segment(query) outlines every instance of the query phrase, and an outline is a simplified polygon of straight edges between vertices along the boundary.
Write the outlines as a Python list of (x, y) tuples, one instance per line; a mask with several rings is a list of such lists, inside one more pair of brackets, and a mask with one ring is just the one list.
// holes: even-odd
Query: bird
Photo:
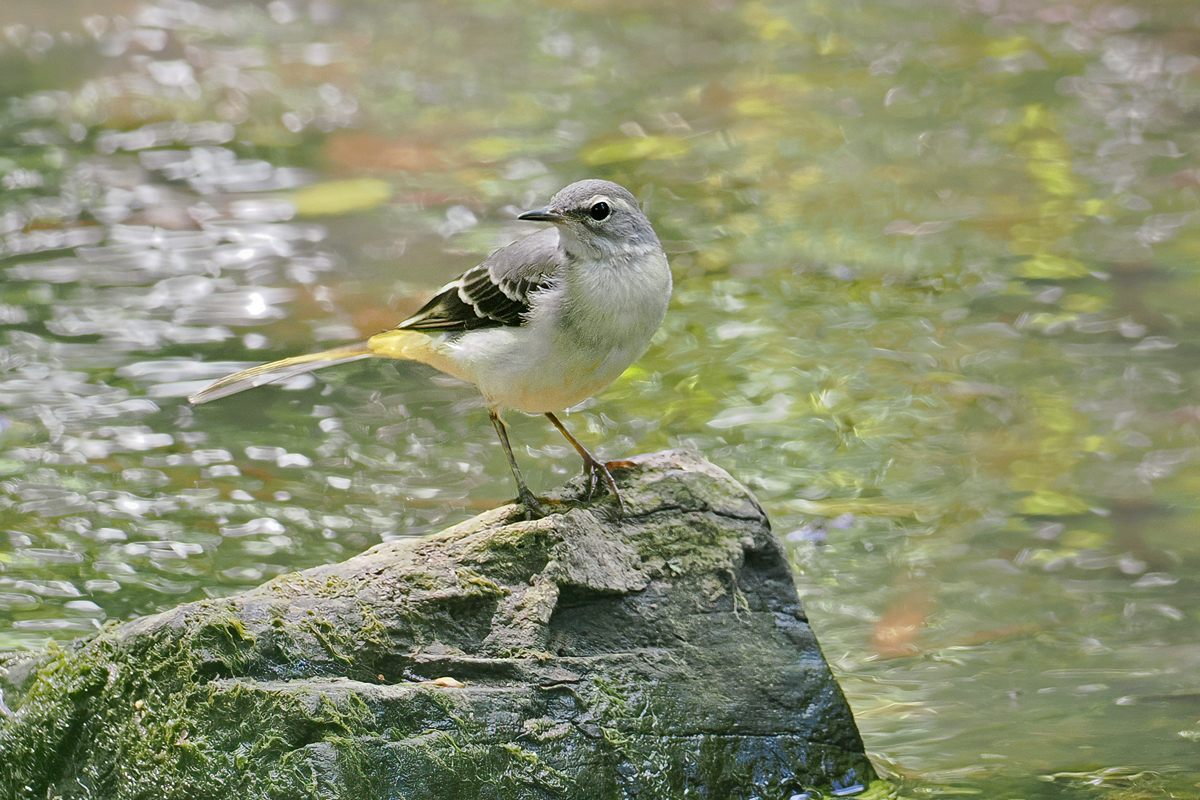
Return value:
[(546, 206), (520, 214), (516, 219), (551, 225), (498, 249), (479, 264), (445, 285), (418, 311), (394, 327), (357, 343), (256, 366), (223, 378), (190, 396), (190, 403), (199, 404), (321, 368), (368, 358), (388, 358), (420, 362), (475, 386), (481, 394), (516, 483), (526, 520), (544, 517), (548, 511), (529, 489), (517, 464), (502, 415), (507, 409), (547, 417), (583, 459), (589, 500), (603, 484), (615, 498), (622, 514), (627, 508), (610, 470), (574, 437), (557, 416), (608, 386), (648, 349), (651, 338), (663, 323), (672, 291), (672, 273), (657, 234), (632, 193), (608, 180), (589, 179), (570, 184), (555, 194)]

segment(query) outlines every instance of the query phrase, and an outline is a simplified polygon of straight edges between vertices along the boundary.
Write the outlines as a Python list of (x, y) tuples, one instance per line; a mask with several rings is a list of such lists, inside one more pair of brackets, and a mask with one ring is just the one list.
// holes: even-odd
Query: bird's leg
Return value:
[(588, 476), (588, 498), (591, 498), (599, 484), (603, 482), (616, 499), (622, 515), (626, 514), (626, 509), (623, 498), (611, 473), (605, 464), (592, 455), (567, 429), (559, 419), (551, 411), (544, 414), (572, 445), (583, 459), (585, 472)]
[(498, 413), (494, 410), (489, 409), (489, 416), (498, 435), (513, 474), (516, 481), (520, 500), (524, 506), (526, 520), (533, 520), (546, 516), (546, 510), (536, 498), (525, 483), (517, 465), (509, 440), (505, 426)]

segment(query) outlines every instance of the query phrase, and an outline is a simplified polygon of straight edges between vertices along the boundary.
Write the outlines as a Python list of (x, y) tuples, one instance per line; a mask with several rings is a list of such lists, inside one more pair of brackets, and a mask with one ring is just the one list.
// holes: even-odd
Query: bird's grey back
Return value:
[(547, 228), (519, 239), (497, 250), (481, 263), (480, 267), (487, 269), (495, 281), (505, 288), (506, 293), (517, 290), (521, 284), (534, 285), (544, 282), (565, 266), (566, 256), (560, 244), (559, 233), (556, 228)]

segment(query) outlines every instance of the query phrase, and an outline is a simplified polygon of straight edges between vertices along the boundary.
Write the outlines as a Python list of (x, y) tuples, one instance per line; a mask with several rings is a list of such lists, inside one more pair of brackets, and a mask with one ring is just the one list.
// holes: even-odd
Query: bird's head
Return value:
[(634, 196), (620, 185), (605, 180), (591, 179), (570, 184), (555, 195), (547, 206), (523, 213), (517, 219), (550, 222), (558, 227), (561, 241), (568, 253), (578, 256), (590, 255), (594, 258), (611, 257), (617, 258), (643, 252), (649, 247), (658, 247), (658, 240), (649, 221), (640, 209)]

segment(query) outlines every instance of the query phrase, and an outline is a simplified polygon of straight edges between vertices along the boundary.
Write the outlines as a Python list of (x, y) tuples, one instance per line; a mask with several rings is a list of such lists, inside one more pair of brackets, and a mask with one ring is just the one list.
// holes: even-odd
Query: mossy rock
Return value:
[(287, 575), (235, 597), (187, 604), (45, 653), (7, 657), (0, 685), (8, 711), (0, 717), (0, 798), (422, 798), (557, 798), (788, 797), (809, 788), (842, 790), (874, 779), (856, 725), (801, 610), (784, 551), (755, 498), (727, 474), (691, 453), (672, 451), (636, 458), (619, 475), (629, 514), (618, 518), (609, 499), (583, 504), (573, 483), (550, 500), (560, 512), (534, 522), (520, 520), (513, 506), (497, 509), (430, 537), (389, 541), (345, 562)]

